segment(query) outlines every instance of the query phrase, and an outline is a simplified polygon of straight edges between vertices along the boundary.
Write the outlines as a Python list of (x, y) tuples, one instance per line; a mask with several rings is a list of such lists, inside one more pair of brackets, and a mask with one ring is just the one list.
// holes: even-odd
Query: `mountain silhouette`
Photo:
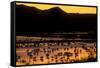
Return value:
[(92, 31), (96, 32), (97, 28), (96, 29), (97, 25), (97, 15), (95, 14), (85, 14), (71, 13), (67, 13), (63, 11), (63, 10), (58, 7), (54, 7), (46, 10), (41, 10), (37, 8), (33, 7), (31, 7), (23, 5), (16, 5), (16, 34), (19, 35), (24, 34), (22, 35), (28, 34), (33, 35), (31, 34), (38, 33), (45, 33), (43, 32), (47, 33), (62, 32), (73, 32), (77, 31), (81, 32), (88, 31)]
[(61, 9), (58, 7), (53, 7), (55, 8), (51, 8), (47, 10), (45, 10), (43, 11), (47, 13), (44, 14), (48, 13), (47, 14), (49, 13), (59, 15), (63, 14), (61, 15), (66, 15), (66, 12), (65, 12)]

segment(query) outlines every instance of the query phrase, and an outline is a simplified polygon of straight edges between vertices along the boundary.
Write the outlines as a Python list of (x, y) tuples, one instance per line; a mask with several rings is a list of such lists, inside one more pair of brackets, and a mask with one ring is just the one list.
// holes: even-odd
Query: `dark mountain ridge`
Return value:
[(47, 33), (62, 32), (76, 32), (74, 31), (81, 32), (92, 31), (96, 32), (97, 28), (97, 15), (95, 14), (83, 14), (75, 13), (77, 14), (73, 13), (67, 13), (62, 10), (58, 7), (51, 8), (47, 10), (41, 10), (37, 8), (33, 7), (29, 7), (24, 5), (16, 5), (16, 30), (17, 35), (24, 34), (31, 34), (31, 35), (35, 33), (45, 33), (43, 32)]

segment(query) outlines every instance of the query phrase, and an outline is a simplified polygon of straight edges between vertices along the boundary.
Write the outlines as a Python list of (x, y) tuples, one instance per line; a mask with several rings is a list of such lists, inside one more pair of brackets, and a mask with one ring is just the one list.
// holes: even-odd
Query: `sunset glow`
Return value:
[(71, 6), (59, 5), (55, 5), (41, 4), (37, 4), (33, 3), (35, 4), (29, 3), (15, 3), (18, 5), (24, 5), (32, 7), (35, 7), (42, 10), (47, 10), (54, 7), (58, 7), (65, 11), (65, 12), (70, 13), (75, 13), (88, 14), (96, 14), (96, 7), (90, 7), (76, 6)]
[(13, 59), (16, 59), (16, 66), (22, 66), (26, 65), (26, 66), (30, 65), (49, 64), (56, 64), (61, 63), (59, 64), (68, 63), (72, 63), (89, 62), (93, 62), (97, 61), (97, 12), (97, 7), (91, 6), (92, 7), (88, 6), (68, 5), (46, 4), (40, 3), (42, 4), (37, 3), (33, 3), (17, 2), (15, 7), (17, 9), (13, 12), (15, 13), (16, 21), (14, 27), (16, 28), (15, 33), (15, 43), (13, 47), (15, 47), (15, 58)]

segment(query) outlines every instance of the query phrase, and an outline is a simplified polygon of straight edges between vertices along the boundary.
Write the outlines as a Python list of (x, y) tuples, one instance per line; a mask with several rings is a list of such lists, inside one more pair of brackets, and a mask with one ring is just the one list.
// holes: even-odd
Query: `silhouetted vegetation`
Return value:
[[(29, 7), (24, 5), (16, 5), (16, 52), (17, 56), (16, 57), (16, 61), (17, 65), (21, 64), (22, 65), (42, 64), (57, 63), (63, 63), (78, 62), (95, 61), (96, 61), (96, 48), (97, 30), (97, 14), (87, 14), (71, 13), (67, 13), (58, 7), (54, 7), (47, 10), (41, 10), (37, 8), (33, 7)], [(87, 34), (82, 34), (82, 32), (84, 32)], [(77, 33), (78, 31), (79, 33), (78, 35)], [(85, 40), (85, 41), (83, 40), (84, 38)], [(76, 35), (75, 33), (76, 32)], [(54, 34), (55, 33), (57, 34)]]
[[(16, 28), (17, 32), (16, 30), (17, 35), (34, 35), (36, 33), (46, 33), (61, 32), (68, 32), (73, 31), (71, 32), (80, 31), (78, 32), (87, 31), (91, 31), (96, 32), (97, 28), (96, 29), (97, 25), (97, 15), (95, 14), (87, 14), (71, 13), (67, 13), (60, 9), (61, 8), (56, 7), (46, 10), (41, 10), (37, 8), (33, 7), (29, 7), (24, 5), (16, 5)], [(90, 37), (95, 37), (96, 35), (96, 34), (94, 35), (90, 35)]]

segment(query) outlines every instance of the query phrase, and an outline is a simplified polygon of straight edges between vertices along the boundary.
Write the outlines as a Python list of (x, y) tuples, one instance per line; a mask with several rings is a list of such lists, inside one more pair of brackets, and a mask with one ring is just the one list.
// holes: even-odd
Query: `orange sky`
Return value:
[(36, 4), (32, 3), (34, 4), (30, 3), (15, 3), (18, 5), (24, 5), (32, 7), (35, 7), (42, 10), (46, 10), (54, 7), (58, 7), (65, 11), (65, 12), (70, 13), (75, 13), (88, 14), (96, 14), (96, 7), (89, 7), (75, 6), (69, 6), (59, 5), (55, 5), (41, 4)]

